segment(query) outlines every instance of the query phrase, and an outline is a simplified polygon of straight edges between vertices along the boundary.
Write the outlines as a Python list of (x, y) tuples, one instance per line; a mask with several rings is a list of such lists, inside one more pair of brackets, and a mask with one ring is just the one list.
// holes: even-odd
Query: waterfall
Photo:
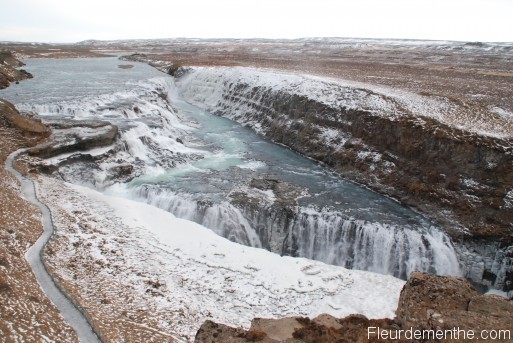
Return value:
[[(343, 191), (331, 189), (340, 181), (328, 178), (323, 172), (316, 174), (312, 166), (297, 174), (297, 169), (305, 163), (280, 151), (269, 154), (274, 148), (252, 143), (261, 141), (252, 138), (246, 141), (247, 132), (240, 131), (238, 136), (230, 136), (239, 129), (218, 121), (217, 117), (198, 111), (197, 107), (184, 103), (182, 98), (214, 111), (225, 110), (225, 115), (262, 132), (269, 128), (268, 121), (259, 119), (258, 112), (265, 112), (272, 116), (280, 116), (280, 108), (292, 93), (291, 102), (298, 113), (308, 107), (314, 114), (319, 108), (324, 116), (337, 115), (332, 104), (349, 103), (373, 111), (383, 106), (374, 95), (366, 91), (290, 75), (286, 77), (255, 71), (248, 73), (240, 69), (223, 69), (220, 78), (216, 70), (207, 69), (193, 76), (185, 76), (176, 87), (172, 78), (161, 76), (147, 79), (142, 67), (139, 82), (121, 79), (118, 84), (98, 90), (94, 78), (80, 87), (56, 90), (46, 84), (44, 92), (25, 95), (17, 105), (21, 110), (34, 111), (50, 119), (54, 116), (75, 119), (97, 119), (108, 120), (119, 127), (119, 139), (113, 147), (92, 159), (75, 158), (73, 164), (63, 163), (59, 166), (59, 177), (71, 182), (83, 184), (130, 198), (134, 198), (171, 212), (178, 217), (194, 221), (237, 243), (266, 249), (279, 254), (309, 258), (350, 268), (374, 271), (404, 278), (413, 270), (431, 271), (440, 274), (461, 274), (450, 240), (439, 230), (419, 220), (415, 214), (401, 210), (389, 212), (390, 207), (375, 199), (375, 195), (351, 188)], [(279, 176), (289, 172), (285, 180), (299, 189), (309, 188), (313, 207), (276, 206), (265, 202), (280, 198), (269, 189), (264, 202), (244, 203), (244, 197), (231, 199), (229, 195), (248, 188), (252, 179), (268, 177), (265, 173)], [(335, 204), (337, 199), (350, 204), (336, 207), (339, 213), (316, 208), (324, 205), (324, 200), (314, 200), (315, 193), (326, 194), (324, 198)], [(316, 179), (326, 181), (331, 186), (311, 186)], [(263, 168), (246, 169), (242, 166), (259, 163)], [(323, 137), (337, 136), (338, 132), (324, 131)], [(281, 104), (273, 96), (284, 95)], [(86, 79), (94, 73), (88, 72), (82, 76)], [(288, 165), (283, 169), (276, 169), (277, 165)], [(400, 224), (410, 220), (416, 224)], [(304, 178), (314, 175), (315, 180)], [(338, 199), (341, 193), (347, 198)]]
[(384, 274), (391, 274), (405, 280), (412, 271), (424, 271), (439, 274), (459, 275), (458, 260), (448, 237), (435, 227), (426, 228), (413, 228), (390, 225), (348, 218), (336, 213), (316, 213), (304, 212), (298, 214), (289, 225), (289, 247), (297, 247), (297, 255), (336, 265), (341, 265), (351, 269), (367, 270)]
[(249, 223), (244, 217), (240, 211), (228, 202), (214, 203), (193, 200), (191, 195), (177, 194), (176, 193), (148, 185), (143, 185), (132, 190), (130, 197), (134, 198), (167, 211), (180, 218), (190, 220), (198, 223), (214, 231), (219, 235), (238, 243), (259, 248), (263, 247), (262, 246), (260, 239)]
[(397, 226), (349, 218), (340, 213), (334, 212), (318, 211), (312, 208), (297, 208), (295, 211), (271, 207), (257, 208), (249, 206), (238, 206), (227, 201), (216, 203), (195, 200), (191, 194), (179, 194), (151, 185), (141, 185), (131, 190), (131, 196), (172, 213), (178, 217), (194, 221), (237, 243), (264, 248), (280, 254), (313, 259), (348, 268), (371, 271), (395, 276), (405, 280), (412, 271), (422, 271), (445, 275), (461, 275), (458, 259), (449, 238), (436, 227), (419, 227)]

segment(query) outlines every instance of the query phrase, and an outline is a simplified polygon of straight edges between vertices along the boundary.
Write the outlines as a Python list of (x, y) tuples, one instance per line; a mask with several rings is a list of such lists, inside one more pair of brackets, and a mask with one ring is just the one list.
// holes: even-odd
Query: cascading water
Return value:
[[(130, 70), (118, 70), (116, 59), (66, 60), (63, 66), (52, 61), (29, 61), (27, 69), (38, 77), (9, 88), (4, 96), (17, 104), (18, 108), (37, 112), (43, 116), (109, 120), (120, 127), (120, 139), (112, 149), (95, 159), (93, 169), (90, 161), (60, 165), (59, 175), (68, 181), (89, 185), (113, 194), (135, 198), (171, 212), (179, 217), (195, 221), (236, 242), (266, 249), (282, 254), (311, 258), (343, 266), (389, 274), (404, 278), (413, 270), (431, 271), (440, 274), (460, 274), (458, 260), (449, 238), (439, 229), (419, 215), (387, 198), (345, 181), (329, 170), (285, 148), (266, 141), (248, 129), (229, 120), (215, 116), (183, 101), (177, 93), (172, 79), (140, 63)], [(260, 189), (250, 186), (255, 179), (287, 185), (290, 189), (283, 193), (275, 189)], [(52, 87), (69, 78), (81, 79), (75, 87)], [(112, 73), (103, 77), (98, 70)], [(23, 88), (24, 97), (15, 96)], [(171, 105), (165, 100), (171, 97)]]
[(264, 248), (283, 255), (304, 257), (350, 268), (389, 274), (405, 279), (411, 271), (420, 270), (445, 275), (456, 275), (460, 273), (456, 255), (449, 239), (441, 230), (433, 226), (420, 227), (405, 225), (401, 226), (355, 219), (333, 211), (320, 211), (313, 208), (299, 207), (292, 209), (276, 208), (272, 206), (245, 206), (227, 201), (217, 202), (195, 200), (191, 194), (178, 194), (157, 186), (144, 184), (129, 191), (130, 196), (173, 213), (178, 217), (194, 221), (237, 243)]
[(413, 271), (419, 270), (428, 271), (433, 273), (454, 275), (459, 273), (458, 261), (450, 242), (442, 232), (434, 227), (423, 230), (415, 230), (378, 223), (371, 223), (361, 220), (346, 219), (337, 214), (315, 214), (302, 212), (289, 226), (289, 237), (293, 237), (289, 246), (297, 246), (297, 255), (302, 256), (353, 269), (367, 270), (385, 274), (391, 274), (404, 279)]
[(211, 229), (218, 234), (235, 242), (242, 244), (260, 248), (263, 247), (257, 234), (239, 210), (227, 202), (216, 203), (197, 201), (193, 200), (191, 196), (182, 194), (178, 195), (170, 192), (166, 192), (154, 187), (144, 185), (136, 188), (130, 197), (143, 201), (172, 213), (178, 217), (196, 222)]

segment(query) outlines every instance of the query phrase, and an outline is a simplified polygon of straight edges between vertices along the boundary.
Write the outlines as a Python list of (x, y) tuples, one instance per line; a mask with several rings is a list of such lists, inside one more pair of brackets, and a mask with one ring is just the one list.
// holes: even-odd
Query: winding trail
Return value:
[(22, 194), (27, 200), (38, 207), (42, 212), (43, 233), (27, 252), (25, 256), (34, 273), (39, 284), (46, 295), (58, 309), (64, 319), (75, 331), (81, 343), (92, 343), (101, 342), (93, 330), (88, 320), (82, 312), (64, 293), (55, 282), (52, 277), (48, 272), (42, 261), (42, 249), (46, 246), (54, 231), (51, 215), (49, 208), (37, 198), (35, 188), (34, 182), (24, 176), (17, 170), (13, 166), (13, 161), (22, 153), (27, 149), (20, 149), (10, 154), (6, 161), (5, 167), (10, 172), (20, 181)]

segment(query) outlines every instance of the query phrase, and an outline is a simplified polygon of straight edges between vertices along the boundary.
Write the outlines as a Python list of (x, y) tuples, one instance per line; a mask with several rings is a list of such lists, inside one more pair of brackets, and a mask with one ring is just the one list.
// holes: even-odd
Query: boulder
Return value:
[(202, 324), (195, 337), (195, 342), (202, 343), (236, 343), (251, 342), (274, 343), (276, 341), (269, 338), (265, 333), (252, 331), (252, 330), (247, 331), (241, 328), (235, 328), (208, 320)]
[(5, 100), (0, 99), (0, 115), (4, 116), (11, 125), (25, 132), (35, 134), (39, 134), (45, 136), (49, 136), (50, 132), (49, 128), (44, 125), (39, 119), (35, 118), (31, 118), (23, 115), (17, 110), (13, 104)]
[[(513, 302), (501, 297), (493, 295), (481, 295), (474, 289), (468, 281), (459, 277), (439, 276), (416, 272), (411, 274), (401, 293), (398, 307), (396, 320), (402, 329), (439, 330), (471, 330), (477, 335), (486, 330), (508, 330), (509, 334), (513, 335)], [(450, 337), (446, 342), (454, 342), (461, 341), (461, 336)]]
[(402, 327), (413, 327), (418, 328), (429, 327), (428, 323), (429, 319), (447, 311), (466, 311), (470, 300), (478, 295), (478, 292), (472, 287), (468, 281), (460, 277), (449, 277), (434, 275), (418, 272), (413, 272), (410, 276), (406, 284), (401, 292), (398, 307), (396, 312), (398, 321)]

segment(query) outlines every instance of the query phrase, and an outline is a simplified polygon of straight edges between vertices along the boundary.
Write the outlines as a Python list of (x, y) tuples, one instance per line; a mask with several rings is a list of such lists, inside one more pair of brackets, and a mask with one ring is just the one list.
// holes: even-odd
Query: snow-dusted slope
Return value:
[(145, 319), (154, 330), (179, 339), (191, 338), (204, 320), (209, 319), (228, 324), (248, 326), (252, 317), (276, 317), (296, 315), (311, 316), (324, 312), (337, 316), (360, 313), (372, 318), (393, 317), (400, 291), (404, 282), (393, 277), (366, 272), (349, 270), (315, 261), (300, 258), (282, 257), (264, 250), (243, 246), (232, 242), (195, 223), (177, 218), (169, 213), (151, 206), (129, 200), (107, 196), (90, 189), (47, 178), (40, 178), (39, 194), (51, 208), (56, 229), (56, 242), (51, 246), (48, 261), (63, 282), (78, 290), (84, 306), (98, 313), (96, 318), (103, 318), (102, 330), (116, 330), (113, 324), (118, 318), (143, 311), (152, 315)]
[[(286, 73), (261, 69), (237, 67), (198, 67), (185, 75), (177, 84), (184, 98), (198, 106), (213, 112), (225, 110), (230, 105), (230, 113), (224, 113), (225, 116), (243, 123), (249, 123), (252, 118), (251, 114), (264, 103), (266, 98), (280, 93), (304, 98), (327, 106), (335, 110), (351, 110), (366, 111), (373, 115), (381, 116), (394, 120), (407, 116), (432, 118), (440, 122), (457, 128), (484, 135), (498, 137), (509, 137), (510, 133), (507, 128), (511, 125), (510, 121), (490, 111), (483, 112), (483, 109), (475, 108), (469, 111), (464, 104), (459, 104), (446, 97), (415, 94), (407, 91), (357, 82), (304, 75)], [(238, 92), (243, 95), (239, 98), (232, 96)], [(263, 130), (254, 123), (250, 123), (258, 129)]]
[[(513, 122), (507, 112), (458, 98), (426, 92), (415, 93), (395, 88), (253, 68), (233, 67), (205, 67), (191, 69), (176, 82), (183, 98), (197, 106), (250, 127), (268, 138), (314, 159), (325, 163), (349, 179), (362, 183), (418, 209), (442, 225), (452, 237), (460, 237), (463, 233), (482, 237), (484, 230), (491, 246), (511, 235), (511, 209), (509, 203), (511, 189), (513, 145), (511, 135)], [(486, 254), (472, 253), (472, 260), (462, 253), (463, 273), (477, 282), (502, 288), (506, 286), (510, 268), (509, 257), (497, 257), (494, 249), (488, 249)], [(462, 243), (462, 251), (474, 251), (471, 241)], [(486, 271), (495, 276), (489, 280), (483, 280)], [(503, 249), (500, 256), (509, 256)]]

